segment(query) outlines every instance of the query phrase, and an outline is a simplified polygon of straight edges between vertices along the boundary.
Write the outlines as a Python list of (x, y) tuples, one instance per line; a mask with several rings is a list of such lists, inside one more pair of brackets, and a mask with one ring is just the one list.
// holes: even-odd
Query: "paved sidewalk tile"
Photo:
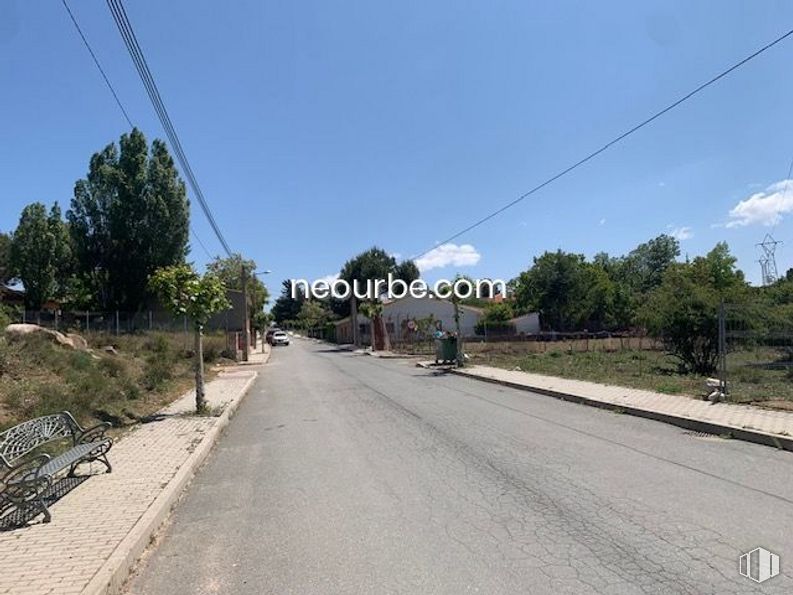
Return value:
[(542, 375), (519, 371), (507, 370), (486, 366), (477, 365), (455, 370), (457, 374), (524, 387), (561, 393), (614, 406), (630, 407), (663, 415), (673, 416), (736, 429), (753, 431), (785, 438), (793, 438), (793, 412), (767, 410), (747, 405), (724, 403), (711, 404), (707, 401), (683, 396), (662, 394), (650, 391)]
[[(80, 593), (173, 477), (210, 429), (218, 422), (218, 418), (183, 415), (194, 409), (194, 392), (190, 391), (162, 412), (168, 415), (162, 420), (145, 424), (135, 429), (118, 441), (108, 455), (114, 471), (107, 475), (102, 464), (83, 465), (77, 473), (97, 473), (84, 481), (51, 507), (52, 523), (46, 524), (37, 521), (27, 527), (0, 532), (0, 594), (45, 593), (59, 594)], [(221, 374), (206, 385), (207, 399), (212, 408), (225, 407), (232, 400), (239, 398), (257, 372), (236, 368)]]

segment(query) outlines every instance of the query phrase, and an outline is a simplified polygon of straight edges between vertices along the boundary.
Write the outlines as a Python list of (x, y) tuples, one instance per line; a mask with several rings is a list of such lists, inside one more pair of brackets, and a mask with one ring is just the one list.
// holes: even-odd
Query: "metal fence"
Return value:
[(783, 400), (793, 398), (793, 317), (767, 311), (762, 304), (751, 303), (738, 305), (724, 303), (719, 316), (719, 377), (725, 391), (732, 401)]
[[(502, 353), (537, 354), (556, 352), (578, 353), (595, 352), (644, 351), (663, 351), (663, 344), (660, 340), (636, 333), (583, 332), (550, 332), (527, 334), (499, 335), (489, 334), (463, 338), (464, 352), (471, 354), (480, 354), (484, 355)], [(432, 334), (418, 336), (413, 341), (392, 341), (393, 350), (413, 354), (434, 354), (435, 346)]]
[[(113, 311), (109, 312), (45, 310), (37, 311), (19, 310), (9, 312), (12, 322), (35, 324), (47, 328), (64, 332), (99, 332), (118, 335), (145, 331), (188, 332), (193, 331), (187, 316), (173, 316), (165, 312), (152, 310), (135, 312)], [(222, 331), (227, 333), (241, 330), (227, 317), (221, 316), (212, 319), (206, 326), (207, 331)]]

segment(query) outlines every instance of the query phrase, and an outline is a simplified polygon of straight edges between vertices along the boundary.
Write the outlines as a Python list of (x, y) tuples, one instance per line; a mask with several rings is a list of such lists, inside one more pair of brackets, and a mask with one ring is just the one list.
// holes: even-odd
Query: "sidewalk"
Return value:
[[(114, 473), (104, 475), (100, 465), (93, 463), (91, 471), (99, 473), (81, 482), (51, 507), (52, 522), (48, 524), (38, 522), (22, 528), (0, 532), (0, 594), (101, 594), (118, 592), (132, 567), (208, 453), (232, 414), (258, 374), (254, 368), (232, 367), (205, 385), (209, 407), (223, 409), (217, 417), (186, 415), (194, 409), (194, 391), (189, 392), (161, 412), (167, 415), (161, 420), (141, 425), (120, 439), (108, 453)], [(77, 471), (84, 474), (90, 470), (86, 464)]]
[(722, 403), (712, 405), (707, 401), (637, 389), (594, 383), (477, 365), (468, 367), (449, 369), (452, 373), (483, 381), (492, 382), (520, 389), (527, 390), (594, 406), (607, 408), (680, 426), (691, 430), (721, 435), (786, 449), (793, 450), (793, 412), (767, 410), (752, 406)]

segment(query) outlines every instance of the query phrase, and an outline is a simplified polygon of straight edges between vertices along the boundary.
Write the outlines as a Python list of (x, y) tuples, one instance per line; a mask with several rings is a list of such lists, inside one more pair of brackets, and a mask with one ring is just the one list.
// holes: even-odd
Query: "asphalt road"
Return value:
[[(688, 434), (679, 428), (476, 381), (415, 368), (405, 361), (373, 358), (299, 340), (276, 351), (205, 466), (196, 477), (161, 540), (128, 588), (140, 595), (214, 593), (276, 594), (399, 593), (697, 593), (793, 593), (793, 518), (793, 455), (766, 447)], [(782, 574), (760, 585), (738, 575), (738, 555), (761, 545), (781, 556)]]

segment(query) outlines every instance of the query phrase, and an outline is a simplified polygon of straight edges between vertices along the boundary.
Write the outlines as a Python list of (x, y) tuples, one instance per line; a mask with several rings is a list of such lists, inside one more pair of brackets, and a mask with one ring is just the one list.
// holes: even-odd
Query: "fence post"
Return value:
[(151, 331), (153, 326), (153, 319), (152, 312), (150, 309), (148, 312), (148, 330)]
[(89, 331), (90, 329), (90, 312), (88, 311), (86, 311), (86, 331)]
[(724, 395), (728, 395), (727, 382), (727, 377), (726, 360), (727, 356), (726, 349), (726, 321), (724, 300), (722, 299), (720, 302), (718, 324), (718, 329), (719, 375), (721, 390)]

